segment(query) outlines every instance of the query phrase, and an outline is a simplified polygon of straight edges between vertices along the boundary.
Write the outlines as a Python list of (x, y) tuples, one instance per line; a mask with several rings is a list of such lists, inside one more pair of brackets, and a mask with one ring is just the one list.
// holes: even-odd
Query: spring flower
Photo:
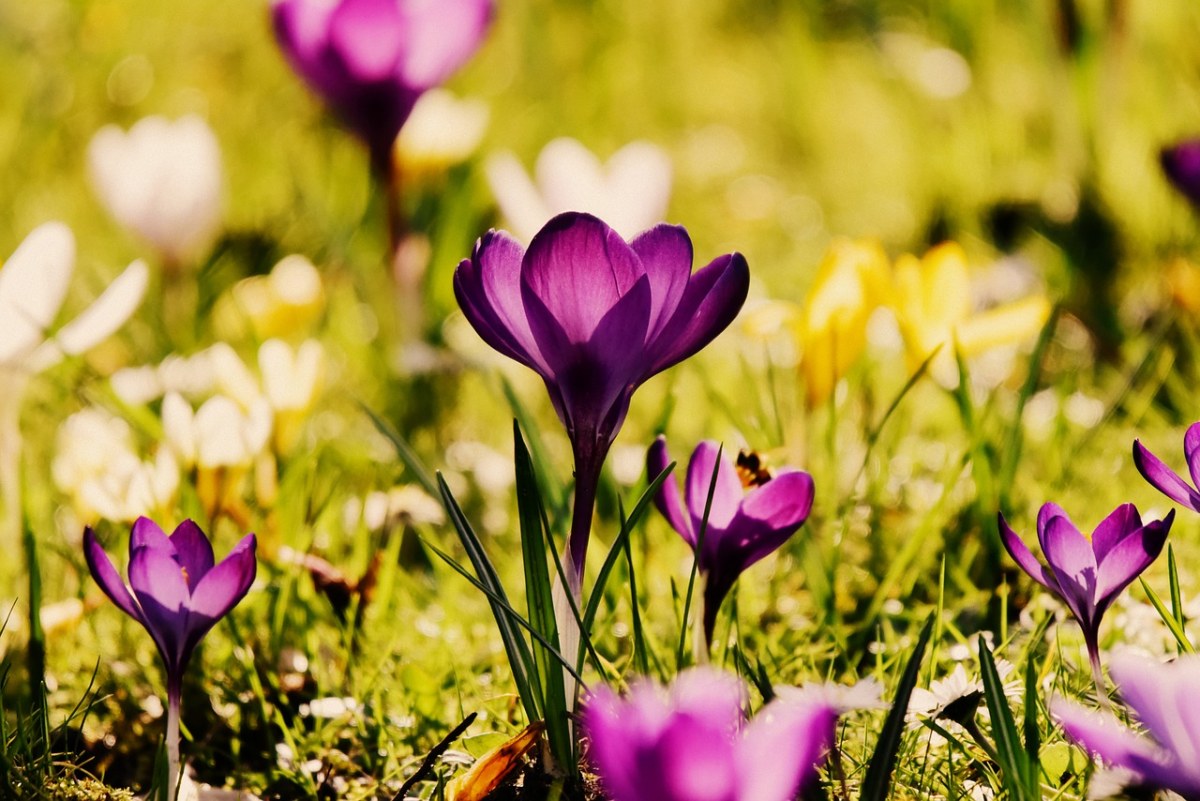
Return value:
[(479, 47), (492, 18), (493, 0), (272, 0), (272, 15), (276, 37), (290, 64), (368, 146), (376, 171), (389, 171), (393, 143), (421, 94), (447, 80)]
[(604, 164), (578, 140), (564, 137), (551, 141), (541, 151), (535, 167), (536, 184), (511, 153), (502, 153), (492, 157), (486, 165), (488, 183), (509, 226), (519, 241), (529, 242), (553, 215), (568, 211), (588, 212), (602, 219), (627, 240), (665, 218), (671, 188), (672, 170), (669, 157), (656, 145), (640, 141), (629, 143), (619, 150)]
[(1028, 548), (1008, 525), (1002, 514), (998, 516), (1002, 540), (1010, 555), (1029, 576), (1058, 596), (1065, 602), (1083, 631), (1098, 689), (1103, 687), (1099, 658), (1098, 632), (1102, 616), (1117, 596), (1156, 559), (1162, 549), (1174, 517), (1173, 509), (1163, 520), (1143, 523), (1135, 506), (1127, 504), (1118, 507), (1096, 527), (1090, 538), (1081, 533), (1057, 504), (1045, 503), (1039, 512), (1037, 526), (1039, 541), (1048, 566), (1038, 562)]
[[(741, 476), (728, 454), (719, 451), (718, 443), (706, 440), (697, 446), (689, 462), (683, 499), (676, 481), (667, 479), (655, 498), (656, 506), (679, 535), (695, 550), (699, 547), (697, 558), (698, 570), (704, 581), (704, 608), (703, 623), (706, 642), (710, 644), (717, 614), (724, 599), (741, 573), (780, 547), (807, 519), (814, 497), (813, 480), (808, 473), (788, 468), (777, 471), (773, 476), (761, 469)], [(660, 474), (671, 461), (665, 438), (659, 436), (650, 448), (647, 457), (647, 472), (651, 479)], [(706, 525), (703, 520), (711, 489), (712, 498)]]
[(816, 408), (831, 396), (837, 383), (857, 360), (865, 347), (867, 322), (871, 313), (885, 298), (888, 279), (888, 260), (881, 247), (875, 242), (839, 239), (831, 243), (822, 260), (815, 281), (806, 298), (799, 327), (799, 337), (802, 349), (801, 370), (804, 377), (807, 403), (810, 408)]
[(939, 347), (943, 346), (933, 366), (935, 376), (945, 383), (952, 383), (956, 374), (954, 363), (954, 348), (966, 357), (1006, 345), (1013, 345), (1036, 336), (1050, 315), (1050, 304), (1044, 296), (1036, 294), (979, 311), (973, 308), (972, 290), (966, 254), (958, 243), (948, 242), (932, 248), (920, 259), (907, 253), (897, 259), (894, 270), (892, 304), (904, 338), (910, 367), (915, 369)]
[[(325, 293), (320, 274), (314, 265), (305, 257), (294, 254), (282, 258), (267, 275), (256, 275), (240, 280), (232, 289), (220, 308), (226, 318), (233, 316), (243, 318), (248, 321), (258, 339), (263, 340), (275, 337), (293, 337), (310, 329), (325, 309)], [(235, 320), (234, 326), (242, 320)]]
[(1142, 445), (1139, 440), (1135, 440), (1133, 447), (1133, 456), (1136, 467), (1142, 475), (1150, 484), (1176, 502), (1200, 512), (1200, 494), (1193, 485), (1200, 483), (1200, 421), (1189, 426), (1184, 438), (1184, 453), (1192, 482), (1191, 486), (1174, 471)]
[(189, 115), (173, 121), (157, 116), (143, 118), (126, 132), (114, 125), (103, 126), (92, 138), (87, 153), (90, 177), (98, 196), (113, 218), (121, 225), (153, 246), (168, 265), (176, 265), (209, 247), (220, 225), (223, 180), (219, 144), (211, 128), (199, 116)]
[(1131, 783), (1144, 788), (1172, 790), (1190, 801), (1200, 799), (1200, 719), (1196, 702), (1200, 687), (1200, 656), (1182, 656), (1171, 663), (1163, 664), (1152, 659), (1126, 653), (1113, 656), (1110, 671), (1121, 695), (1148, 733), (1135, 733), (1111, 714), (1093, 711), (1059, 698), (1051, 700), (1050, 711), (1068, 737), (1102, 759), (1108, 767), (1131, 773)]
[(89, 526), (84, 533), (84, 551), (89, 570), (101, 589), (119, 608), (139, 622), (153, 638), (165, 665), (168, 702), (168, 720), (169, 798), (174, 798), (178, 774), (179, 712), (183, 676), (194, 649), (207, 632), (245, 596), (256, 575), (256, 538), (252, 533), (243, 538), (220, 564), (216, 564), (209, 539), (194, 522), (185, 519), (169, 537), (155, 522), (143, 517), (133, 524), (129, 545), (128, 586), (123, 580)]
[(480, 99), (460, 99), (448, 90), (439, 88), (425, 92), (416, 103), (411, 115), (395, 142), (395, 156), (402, 163), (404, 175), (439, 173), (466, 160), (475, 152), (481, 142), (488, 123), (489, 111), (487, 104)]
[(737, 678), (712, 668), (694, 668), (679, 675), (668, 689), (647, 680), (635, 682), (624, 700), (603, 685), (590, 695), (583, 717), (583, 729), (590, 742), (588, 753), (608, 797), (618, 801), (790, 801), (814, 777), (833, 736), (837, 713), (832, 707), (818, 702), (777, 700), (766, 705), (748, 724), (743, 721), (744, 690)]
[(684, 228), (661, 224), (627, 242), (605, 223), (588, 214), (566, 213), (554, 218), (536, 235), (527, 250), (506, 233), (491, 231), (478, 241), (471, 258), (460, 263), (453, 278), (458, 303), (477, 333), (493, 348), (536, 371), (543, 378), (553, 405), (572, 440), (577, 492), (569, 548), (576, 578), (582, 574), (597, 483), (604, 458), (626, 415), (634, 390), (650, 377), (699, 351), (733, 321), (746, 296), (750, 275), (744, 258), (736, 253), (723, 255), (692, 275), (692, 246)]
[(1165, 147), (1160, 153), (1160, 162), (1163, 170), (1172, 185), (1195, 206), (1200, 206), (1200, 140), (1193, 139), (1180, 142), (1172, 146)]

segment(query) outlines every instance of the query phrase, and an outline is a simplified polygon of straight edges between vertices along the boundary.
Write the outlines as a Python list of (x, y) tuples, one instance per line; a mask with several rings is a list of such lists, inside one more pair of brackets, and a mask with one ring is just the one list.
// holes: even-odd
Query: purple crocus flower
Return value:
[(492, 18), (494, 0), (273, 0), (272, 11), (274, 29), (281, 48), (297, 73), (341, 116), (369, 148), (376, 171), (387, 171), (393, 142), (421, 94), (447, 80), (478, 48)]
[[(1135, 464), (1142, 475), (1149, 483), (1173, 500), (1196, 511), (1200, 511), (1200, 493), (1141, 444), (1139, 440), (1135, 440), (1133, 446), (1133, 456)], [(1184, 438), (1184, 453), (1193, 485), (1200, 485), (1200, 421), (1189, 426)]]
[(999, 525), (1004, 546), (1017, 564), (1032, 578), (1058, 596), (1065, 602), (1083, 631), (1098, 689), (1104, 688), (1099, 659), (1098, 632), (1102, 616), (1117, 596), (1156, 559), (1162, 549), (1174, 517), (1173, 510), (1162, 520), (1143, 524), (1135, 505), (1122, 504), (1100, 523), (1089, 538), (1080, 532), (1057, 504), (1045, 503), (1039, 512), (1037, 524), (1039, 542), (1048, 566), (1040, 563), (1000, 514)]
[(153, 639), (165, 663), (168, 701), (169, 798), (174, 798), (178, 772), (179, 708), (183, 676), (193, 651), (204, 635), (245, 596), (256, 574), (256, 538), (252, 533), (243, 538), (220, 564), (216, 564), (209, 539), (192, 520), (184, 520), (169, 537), (156, 523), (142, 516), (133, 524), (129, 545), (128, 587), (88, 526), (84, 533), (85, 558), (93, 577), (108, 597), (123, 611), (143, 625)]
[(1160, 163), (1171, 184), (1179, 191), (1195, 206), (1200, 207), (1200, 138), (1181, 142), (1175, 145), (1164, 148), (1160, 153)]
[(1145, 728), (1149, 736), (1133, 732), (1111, 714), (1094, 711), (1062, 699), (1053, 699), (1049, 709), (1069, 738), (1104, 760), (1106, 765), (1132, 772), (1134, 785), (1141, 787), (1172, 790), (1190, 801), (1200, 801), (1200, 706), (1195, 702), (1200, 690), (1200, 656), (1182, 656), (1167, 665), (1135, 654), (1116, 654), (1111, 661), (1110, 670), (1121, 696)]
[(765, 706), (748, 724), (744, 722), (745, 693), (737, 678), (707, 666), (683, 672), (667, 690), (646, 679), (634, 683), (624, 700), (603, 685), (590, 695), (582, 720), (584, 733), (590, 742), (588, 752), (606, 793), (615, 801), (791, 801), (803, 785), (812, 780), (833, 738), (838, 712), (827, 702), (776, 700)]
[[(677, 482), (672, 479), (665, 481), (655, 499), (656, 505), (679, 535), (696, 551), (702, 526), (704, 533), (697, 559), (699, 572), (704, 578), (704, 627), (706, 642), (710, 643), (717, 614), (724, 599), (742, 572), (781, 546), (807, 519), (814, 499), (814, 483), (809, 473), (789, 468), (780, 470), (770, 477), (761, 472), (751, 478), (752, 484), (745, 486), (728, 454), (722, 453), (717, 442), (704, 440), (694, 451), (688, 466), (685, 488), (682, 499)], [(662, 472), (671, 461), (665, 438), (660, 435), (648, 451), (647, 470), (651, 480)], [(703, 522), (711, 486), (713, 495), (705, 527)]]
[(576, 579), (582, 574), (598, 478), (605, 456), (626, 415), (634, 390), (650, 377), (699, 351), (733, 320), (747, 296), (749, 277), (746, 261), (738, 252), (721, 256), (693, 275), (691, 241), (684, 227), (661, 224), (626, 242), (604, 222), (588, 214), (569, 212), (553, 217), (532, 240), (527, 250), (506, 232), (490, 231), (477, 242), (472, 257), (461, 262), (454, 275), (454, 289), (461, 309), (480, 336), (496, 350), (536, 371), (543, 378), (552, 403), (571, 439), (575, 465), (575, 506), (569, 549)]

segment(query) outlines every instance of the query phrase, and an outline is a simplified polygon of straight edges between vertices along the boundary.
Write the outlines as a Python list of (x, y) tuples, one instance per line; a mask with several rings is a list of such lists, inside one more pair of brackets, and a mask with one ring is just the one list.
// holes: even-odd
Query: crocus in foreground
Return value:
[(1136, 439), (1133, 445), (1133, 456), (1135, 464), (1142, 476), (1152, 485), (1174, 501), (1200, 512), (1200, 494), (1194, 485), (1200, 485), (1200, 421), (1189, 426), (1184, 438), (1184, 455), (1192, 481), (1191, 485), (1148, 450)]
[(142, 516), (132, 526), (129, 546), (128, 587), (120, 576), (89, 526), (84, 533), (85, 557), (93, 577), (108, 597), (123, 611), (143, 625), (154, 641), (165, 664), (168, 701), (167, 740), (169, 776), (168, 798), (174, 799), (179, 772), (179, 710), (183, 676), (193, 651), (205, 634), (244, 597), (256, 575), (256, 538), (252, 533), (243, 538), (220, 564), (216, 564), (209, 539), (194, 522), (185, 519), (170, 536), (151, 520)]
[(1162, 520), (1143, 524), (1136, 507), (1131, 504), (1121, 505), (1100, 523), (1089, 538), (1079, 531), (1058, 504), (1045, 503), (1040, 510), (1037, 523), (1038, 537), (1047, 565), (1039, 563), (1028, 548), (1009, 526), (1001, 513), (999, 523), (1004, 546), (1020, 567), (1036, 581), (1057, 595), (1065, 602), (1083, 631), (1098, 690), (1103, 691), (1103, 681), (1099, 660), (1098, 632), (1102, 617), (1115, 598), (1156, 559), (1162, 549), (1174, 517), (1173, 510)]
[(527, 250), (505, 232), (490, 231), (477, 242), (472, 257), (461, 262), (454, 275), (455, 295), (465, 315), (480, 336), (497, 351), (535, 370), (544, 380), (553, 405), (572, 442), (575, 470), (575, 500), (569, 550), (576, 580), (582, 575), (597, 484), (604, 458), (625, 417), (634, 390), (652, 376), (697, 352), (729, 325), (741, 307), (748, 291), (749, 270), (740, 253), (722, 255), (693, 275), (691, 240), (683, 227), (660, 224), (627, 242), (600, 219), (584, 213), (564, 213), (552, 219), (533, 239)]
[(591, 693), (582, 720), (590, 758), (608, 796), (615, 801), (789, 801), (813, 778), (833, 738), (837, 715), (833, 705), (808, 699), (793, 701), (779, 699), (768, 704), (747, 724), (744, 720), (745, 693), (736, 677), (708, 667), (682, 672), (668, 689), (645, 679), (634, 683), (624, 700), (604, 686)]
[(1200, 656), (1182, 656), (1170, 664), (1127, 653), (1115, 655), (1111, 661), (1110, 670), (1121, 697), (1132, 710), (1148, 734), (1135, 733), (1111, 714), (1094, 711), (1062, 699), (1051, 700), (1050, 710), (1069, 738), (1101, 758), (1107, 766), (1132, 772), (1134, 784), (1145, 788), (1172, 790), (1190, 801), (1200, 800), (1200, 706), (1195, 702), (1200, 690)]
[[(704, 610), (703, 621), (706, 643), (710, 643), (717, 614), (724, 599), (742, 572), (781, 546), (807, 519), (814, 499), (814, 483), (809, 473), (789, 468), (781, 469), (773, 475), (761, 470), (741, 477), (729, 454), (720, 451), (718, 443), (706, 440), (697, 446), (689, 462), (683, 497), (675, 480), (666, 480), (655, 497), (656, 505), (674, 529), (697, 553), (698, 570), (704, 581)], [(665, 438), (659, 436), (648, 451), (647, 462), (648, 477), (652, 480), (671, 462)]]
[(1164, 172), (1171, 184), (1195, 206), (1200, 207), (1200, 139), (1181, 141), (1174, 145), (1166, 147), (1160, 152), (1160, 162)]
[(382, 174), (389, 170), (393, 143), (421, 94), (445, 81), (470, 58), (480, 44), (492, 18), (493, 0), (275, 0), (271, 8), (276, 38), (292, 66), (368, 146), (374, 168)]

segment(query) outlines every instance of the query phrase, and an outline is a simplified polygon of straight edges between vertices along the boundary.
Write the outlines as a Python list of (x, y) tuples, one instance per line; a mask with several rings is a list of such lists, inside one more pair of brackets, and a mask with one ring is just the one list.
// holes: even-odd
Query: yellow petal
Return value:
[(1039, 333), (1049, 317), (1051, 305), (1045, 296), (1036, 295), (976, 314), (957, 328), (957, 339), (959, 347), (964, 356), (970, 356), (999, 346), (1015, 344), (1031, 339)]

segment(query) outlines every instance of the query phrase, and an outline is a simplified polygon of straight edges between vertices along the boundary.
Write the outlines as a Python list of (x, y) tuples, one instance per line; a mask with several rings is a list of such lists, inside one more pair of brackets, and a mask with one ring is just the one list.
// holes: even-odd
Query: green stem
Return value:
[(176, 801), (179, 792), (180, 762), (179, 744), (180, 738), (180, 706), (182, 689), (180, 680), (173, 677), (168, 680), (168, 701), (166, 743), (168, 776), (167, 793), (168, 801)]

